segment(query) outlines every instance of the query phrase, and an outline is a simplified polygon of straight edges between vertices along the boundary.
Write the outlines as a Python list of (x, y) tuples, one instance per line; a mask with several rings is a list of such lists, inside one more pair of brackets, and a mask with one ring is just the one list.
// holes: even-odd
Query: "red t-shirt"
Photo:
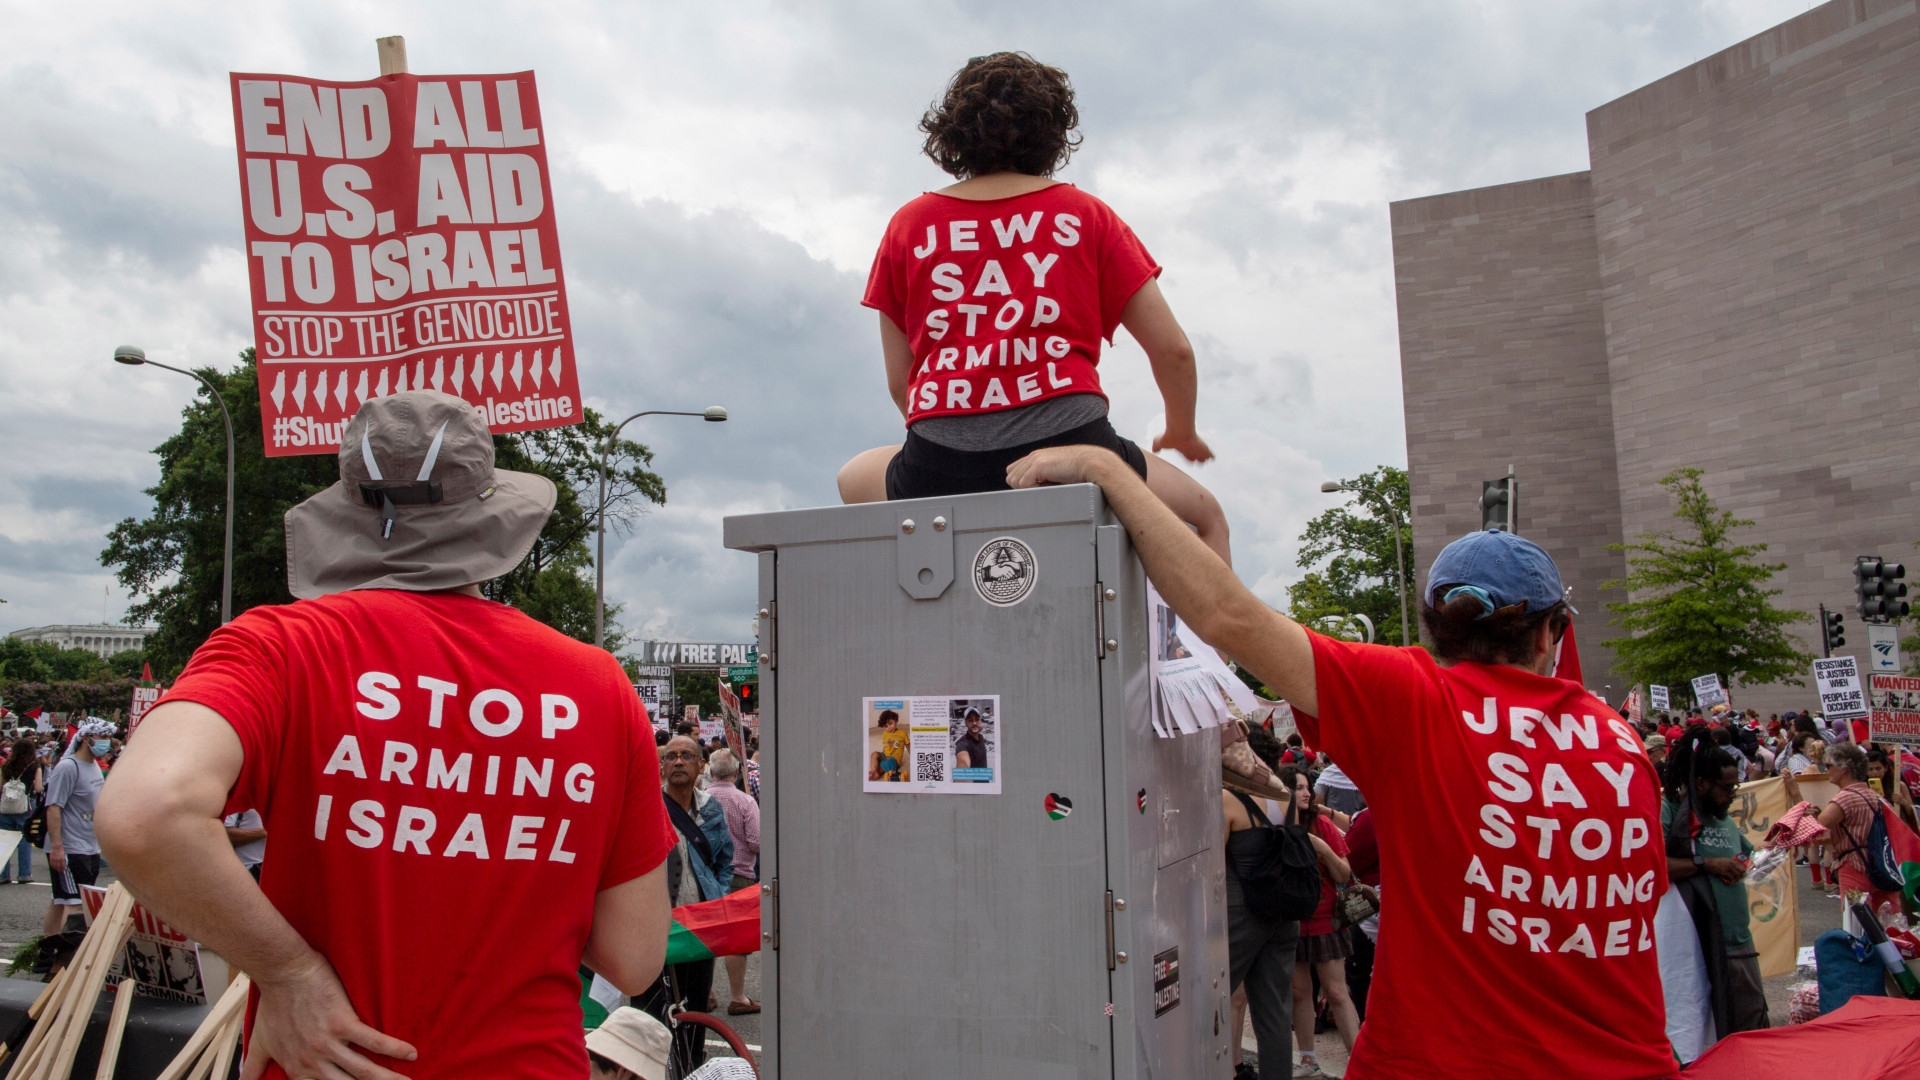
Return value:
[(1380, 858), (1372, 814), (1364, 807), (1352, 820), (1346, 834), (1348, 846), (1348, 858), (1354, 878), (1363, 883), (1377, 887), (1380, 883), (1379, 864)]
[(246, 757), (227, 810), (258, 808), (270, 837), (260, 885), (277, 909), (336, 969), (359, 1015), (370, 1025), (417, 1047), (417, 1062), (373, 1061), (400, 1074), (425, 1077), (528, 1077), (579, 1080), (588, 1070), (581, 1029), (579, 968), (598, 892), (653, 870), (673, 844), (662, 801), (654, 738), (637, 696), (611, 655), (565, 637), (511, 608), (469, 596), (369, 590), (250, 610), (210, 636), (165, 698), (202, 703), (219, 713), (239, 735)]
[(969, 200), (929, 192), (903, 206), (891, 219), (875, 257), (862, 303), (885, 314), (908, 336), (915, 360), (908, 395), (908, 423), (929, 417), (991, 412), (1035, 403), (1069, 393), (1103, 394), (1096, 371), (1102, 339), (1110, 339), (1128, 301), (1160, 269), (1130, 228), (1104, 202), (1063, 182), (1036, 192), (996, 200)]
[(1636, 734), (1614, 711), (1573, 683), (1498, 666), (1465, 663), (1442, 669), (1424, 650), (1347, 643), (1312, 634), (1320, 715), (1294, 710), (1304, 736), (1329, 752), (1367, 796), (1380, 843), (1383, 907), (1368, 1015), (1346, 1075), (1353, 1080), (1461, 1076), (1557, 1076), (1612, 1080), (1674, 1077), (1651, 924), (1667, 884), (1655, 774)]
[[(1325, 935), (1333, 933), (1332, 918), (1334, 905), (1337, 898), (1337, 890), (1326, 867), (1322, 864), (1319, 868), (1322, 882), (1322, 891), (1319, 904), (1315, 911), (1304, 923), (1302, 933), (1308, 936)], [(1345, 835), (1326, 815), (1315, 815), (1312, 828), (1315, 834), (1326, 843), (1333, 852), (1343, 858), (1349, 854), (1349, 846)]]

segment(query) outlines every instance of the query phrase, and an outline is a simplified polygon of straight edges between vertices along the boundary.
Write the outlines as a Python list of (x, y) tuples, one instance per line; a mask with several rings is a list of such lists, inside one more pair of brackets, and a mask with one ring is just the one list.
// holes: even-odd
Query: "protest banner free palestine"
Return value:
[(233, 73), (231, 83), (266, 454), (272, 456), (337, 452), (341, 429), (366, 399), (425, 386), (464, 398), (496, 434), (579, 423), (582, 409), (538, 100), (532, 71), (501, 75), (389, 75), (367, 82), (335, 82), (291, 76)]

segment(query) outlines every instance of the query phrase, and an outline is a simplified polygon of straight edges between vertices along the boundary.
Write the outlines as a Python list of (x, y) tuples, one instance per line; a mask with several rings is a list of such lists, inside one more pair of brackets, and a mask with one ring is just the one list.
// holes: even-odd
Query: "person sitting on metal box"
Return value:
[(1185, 473), (1120, 436), (1108, 419), (1108, 402), (1097, 372), (1102, 343), (1123, 325), (1145, 351), (1165, 403), (1166, 429), (1152, 444), (1203, 464), (1215, 455), (1195, 431), (1197, 384), (1193, 349), (1156, 282), (1161, 269), (1125, 222), (1104, 201), (1053, 178), (1079, 144), (1074, 93), (1065, 73), (1021, 53), (1002, 52), (969, 60), (921, 122), (927, 155), (960, 182), (914, 199), (893, 215), (877, 253), (862, 304), (877, 311), (889, 390), (908, 426), (904, 444), (877, 447), (853, 458), (839, 473), (839, 491), (847, 504), (1005, 490), (1005, 467), (1035, 447), (1086, 443), (1114, 450), (1223, 559), (1230, 561), (1227, 519), (1213, 495)]

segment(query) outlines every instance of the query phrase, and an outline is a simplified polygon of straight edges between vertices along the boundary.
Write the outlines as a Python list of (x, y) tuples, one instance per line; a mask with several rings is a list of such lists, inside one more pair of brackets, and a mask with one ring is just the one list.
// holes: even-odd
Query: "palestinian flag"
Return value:
[(1897, 815), (1890, 803), (1882, 803), (1881, 811), (1894, 859), (1899, 866), (1903, 880), (1902, 905), (1909, 916), (1920, 915), (1920, 836), (1906, 826), (1905, 822)]
[(725, 956), (750, 954), (761, 949), (760, 887), (755, 883), (719, 899), (688, 905), (673, 910), (673, 924), (669, 933), (665, 962), (669, 964), (685, 963)]
[[(726, 897), (673, 909), (673, 925), (669, 933), (665, 964), (679, 964), (732, 955), (746, 955), (761, 948), (759, 885), (750, 885)], [(623, 994), (603, 983), (606, 993), (612, 995), (604, 1000), (596, 999), (593, 994), (595, 975), (583, 966), (579, 972), (582, 982), (581, 1003), (584, 1029), (593, 1030), (605, 1021), (610, 1010), (626, 1000)]]

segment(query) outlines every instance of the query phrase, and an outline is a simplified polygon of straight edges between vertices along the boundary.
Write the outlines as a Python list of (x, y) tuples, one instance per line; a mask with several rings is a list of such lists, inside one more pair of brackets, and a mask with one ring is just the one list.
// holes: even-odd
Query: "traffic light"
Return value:
[(1510, 475), (1491, 481), (1483, 481), (1483, 489), (1478, 503), (1481, 515), (1481, 527), (1483, 531), (1506, 531), (1517, 532), (1517, 510), (1514, 478)]
[(1823, 641), (1823, 652), (1828, 655), (1845, 645), (1843, 618), (1840, 612), (1827, 612), (1822, 605), (1823, 623), (1822, 629)]
[(1854, 569), (1857, 608), (1863, 619), (1870, 621), (1883, 621), (1905, 617), (1910, 612), (1910, 604), (1902, 598), (1908, 595), (1908, 587), (1899, 581), (1906, 575), (1903, 564), (1885, 562), (1877, 556), (1863, 555), (1857, 557)]
[(754, 712), (757, 706), (758, 696), (756, 683), (746, 682), (737, 687), (736, 693), (743, 713)]

